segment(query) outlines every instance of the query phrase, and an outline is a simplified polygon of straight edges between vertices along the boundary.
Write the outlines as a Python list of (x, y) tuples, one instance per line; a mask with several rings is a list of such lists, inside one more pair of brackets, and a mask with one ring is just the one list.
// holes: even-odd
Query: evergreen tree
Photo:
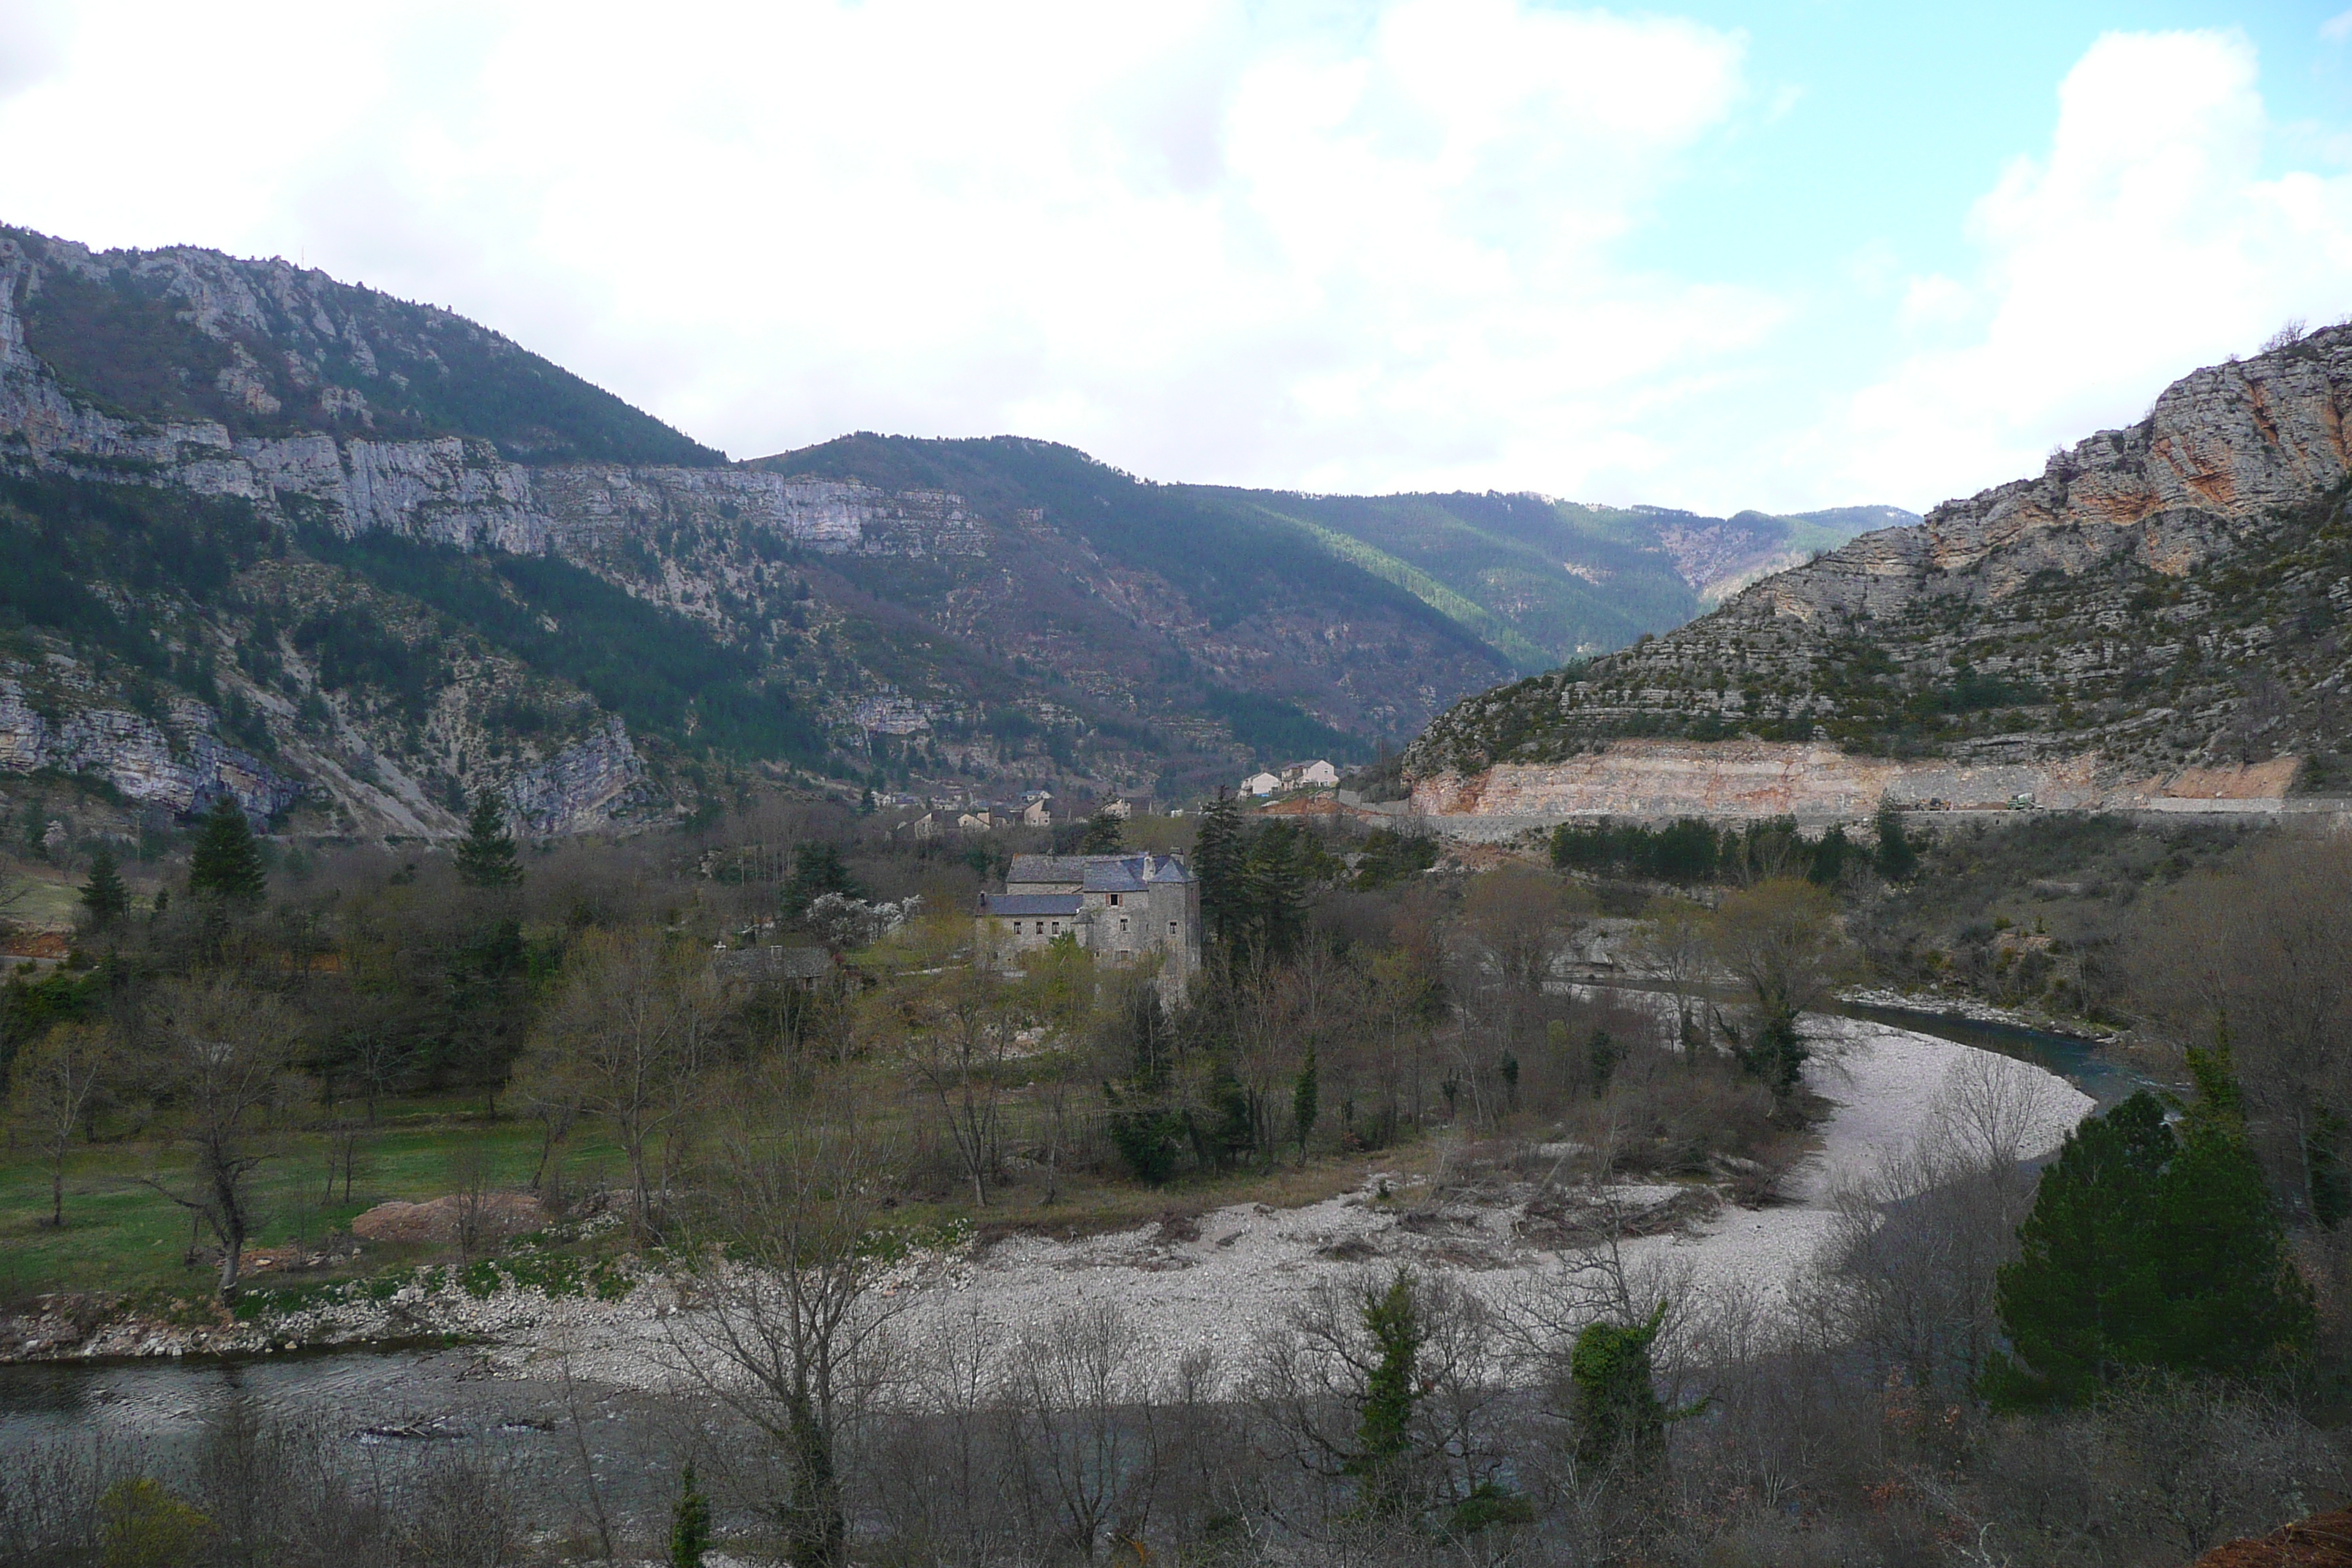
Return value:
[(242, 808), (232, 795), (222, 795), (203, 819), (191, 860), (189, 886), (191, 893), (242, 902), (258, 901), (266, 892), (266, 875), (259, 849)]
[(92, 855), (89, 879), (79, 892), (89, 929), (101, 931), (128, 911), (130, 894), (119, 873), (118, 861), (110, 847), (101, 844)]
[(1293, 1085), (1293, 1120), (1299, 1148), (1301, 1164), (1305, 1162), (1308, 1140), (1319, 1113), (1319, 1085), (1318, 1066), (1315, 1048), (1309, 1045)]
[(1248, 847), (1244, 880), (1247, 900), (1244, 947), (1284, 960), (1294, 954), (1306, 929), (1306, 879), (1299, 832), (1288, 824), (1268, 823), (1262, 826)]
[(710, 1508), (707, 1498), (699, 1488), (691, 1459), (684, 1467), (680, 1497), (674, 1506), (669, 1552), (670, 1568), (701, 1568), (710, 1542)]
[(2247, 1143), (2225, 1047), (2189, 1054), (2200, 1092), (2177, 1130), (2167, 1123), (2165, 1105), (2147, 1090), (2076, 1129), (2040, 1181), (2033, 1209), (2020, 1232), (2021, 1257), (2000, 1271), (1998, 1310), (2013, 1354), (1996, 1358), (1986, 1377), (1986, 1393), (2001, 1406), (2074, 1403), (2130, 1373), (2158, 1370), (2255, 1379), (2278, 1371), (2310, 1339), (2312, 1295), (2291, 1264), (2283, 1226)]
[(1106, 807), (1097, 811), (1088, 818), (1077, 847), (1079, 854), (1119, 854), (1125, 849), (1121, 821)]
[(1411, 1271), (1400, 1268), (1384, 1291), (1367, 1290), (1360, 1308), (1360, 1320), (1378, 1358), (1369, 1374), (1360, 1406), (1357, 1452), (1347, 1461), (1346, 1471), (1362, 1480), (1366, 1511), (1394, 1516), (1412, 1511), (1408, 1468), (1411, 1458), (1412, 1417), (1422, 1392), (1417, 1357), (1428, 1336), (1419, 1313)]
[(1245, 884), (1247, 869), (1240, 806), (1230, 792), (1221, 789), (1215, 800), (1203, 811), (1195, 839), (1192, 871), (1199, 884), (1202, 919), (1206, 940), (1229, 946), (1245, 942), (1250, 900)]
[(1892, 804), (1882, 804), (1876, 818), (1877, 847), (1875, 861), (1878, 873), (1887, 880), (1898, 882), (1907, 880), (1917, 868), (1917, 852), (1906, 837), (1900, 813)]
[(826, 841), (803, 844), (796, 853), (793, 877), (785, 890), (781, 904), (786, 917), (799, 919), (815, 900), (827, 894), (863, 899), (866, 891), (846, 868), (837, 847)]
[(1834, 887), (1842, 878), (1847, 860), (1855, 847), (1847, 837), (1842, 826), (1832, 825), (1811, 848), (1807, 879), (1820, 886)]
[(1645, 1321), (1636, 1325), (1594, 1321), (1580, 1330), (1571, 1352), (1570, 1368), (1579, 1462), (1595, 1468), (1620, 1461), (1644, 1468), (1663, 1454), (1664, 1426), (1685, 1411), (1670, 1415), (1655, 1394), (1651, 1348), (1663, 1322), (1665, 1307), (1662, 1302)]
[(455, 859), (459, 879), (470, 887), (488, 889), (518, 886), (523, 879), (515, 842), (507, 828), (497, 796), (486, 791), (476, 799), (469, 816), (467, 833), (457, 847)]

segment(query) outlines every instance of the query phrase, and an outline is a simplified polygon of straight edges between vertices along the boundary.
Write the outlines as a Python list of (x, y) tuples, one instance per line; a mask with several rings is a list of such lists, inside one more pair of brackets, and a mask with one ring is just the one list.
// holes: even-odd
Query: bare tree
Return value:
[(989, 1184), (998, 1164), (1001, 1077), (1012, 1046), (1016, 1016), (1014, 1002), (995, 963), (978, 953), (971, 964), (951, 968), (910, 997), (912, 1016), (906, 1038), (908, 1064), (935, 1101), (953, 1140), (977, 1207), (987, 1207)]
[(171, 1136), (193, 1153), (194, 1168), (189, 1191), (150, 1177), (146, 1183), (188, 1210), (214, 1235), (221, 1248), (219, 1290), (226, 1298), (236, 1288), (244, 1248), (256, 1223), (251, 1185), (254, 1172), (275, 1153), (255, 1117), (274, 1102), (299, 1036), (297, 1021), (276, 998), (218, 980), (173, 984), (163, 991), (150, 1022), (159, 1075), (177, 1110)]
[(2016, 1232), (2032, 1204), (2034, 1177), (2021, 1165), (2028, 1132), (2039, 1121), (2043, 1088), (2032, 1068), (1990, 1053), (1971, 1052), (1953, 1067), (1915, 1144), (1865, 1174), (1843, 1177), (1832, 1198), (1835, 1215), (1816, 1270), (1798, 1287), (1804, 1316), (1829, 1338), (1858, 1344), (1882, 1373), (1893, 1373), (1916, 1386), (1967, 1395), (2001, 1341), (1997, 1309), (1998, 1272), (2017, 1252)]
[(1005, 1427), (1003, 1390), (1008, 1348), (1004, 1328), (973, 1292), (953, 1310), (939, 1312), (901, 1342), (906, 1374), (897, 1386), (907, 1406), (868, 1451), (865, 1472), (872, 1479), (876, 1507), (903, 1561), (977, 1567), (1008, 1557), (1021, 1538), (1005, 1496)]
[(1052, 1542), (1088, 1562), (1108, 1544), (1141, 1542), (1151, 1514), (1158, 1477), (1152, 1427), (1154, 1390), (1137, 1369), (1142, 1347), (1139, 1334), (1115, 1304), (1067, 1309), (1014, 1348), (1003, 1389), (1015, 1425), (1014, 1473), (1033, 1542)]
[(807, 1568), (837, 1568), (846, 1561), (846, 1523), (840, 1452), (846, 1429), (887, 1371), (887, 1328), (903, 1300), (873, 1291), (877, 1268), (866, 1241), (886, 1192), (883, 1152), (869, 1133), (845, 1118), (774, 1128), (749, 1111), (731, 1120), (717, 1141), (704, 1187), (709, 1202), (695, 1233), (692, 1270), (698, 1310), (668, 1320), (671, 1343), (687, 1371), (773, 1442), (782, 1464), (784, 1494), (773, 1506), (792, 1561)]
[(448, 1172), (457, 1203), (456, 1230), (462, 1258), (470, 1260), (489, 1237), (493, 1212), (488, 1201), (491, 1168), (488, 1152), (478, 1139), (459, 1145), (449, 1156)]
[(1554, 968), (1592, 911), (1591, 894), (1552, 872), (1514, 863), (1481, 874), (1472, 881), (1462, 903), (1462, 926), (1487, 967), (1510, 991), (1526, 995), (1540, 994)]
[(692, 1106), (715, 1044), (712, 1034), (719, 1010), (715, 984), (700, 954), (643, 934), (618, 936), (597, 931), (585, 939), (574, 952), (565, 990), (536, 1030), (533, 1055), (521, 1087), (534, 1101), (572, 1106), (609, 1126), (628, 1164), (632, 1231), (642, 1237), (654, 1202), (651, 1171), (656, 1147)]
[(1715, 971), (1708, 939), (1706, 911), (1682, 899), (1660, 899), (1652, 905), (1643, 929), (1633, 945), (1632, 954), (1674, 999), (1675, 1013), (1675, 1041), (1693, 1065), (1697, 1061), (1696, 1048), (1706, 1043), (1706, 1032), (1698, 1022), (1706, 979)]
[(1748, 1031), (1737, 1043), (1742, 1062), (1783, 1100), (1795, 1090), (1806, 1053), (1797, 1026), (1801, 1016), (1826, 1000), (1852, 972), (1851, 951), (1841, 928), (1835, 903), (1824, 890), (1801, 879), (1777, 877), (1727, 895), (1707, 927), (1712, 955), (1749, 994), (1752, 1016)]
[(53, 1212), (47, 1223), (53, 1228), (63, 1228), (62, 1205), (65, 1168), (76, 1132), (84, 1129), (99, 1103), (113, 1068), (114, 1053), (106, 1034), (96, 1026), (61, 1024), (17, 1057), (11, 1072), (13, 1121), (33, 1138), (50, 1165)]
[(2249, 1102), (2251, 1131), (2274, 1182), (2298, 1220), (2342, 1220), (2352, 1206), (2352, 843), (2281, 836), (2252, 848), (2234, 868), (2196, 876), (2149, 905), (2136, 931), (2128, 963), (2134, 997), (2182, 1045), (2208, 1045), (2226, 1032)]

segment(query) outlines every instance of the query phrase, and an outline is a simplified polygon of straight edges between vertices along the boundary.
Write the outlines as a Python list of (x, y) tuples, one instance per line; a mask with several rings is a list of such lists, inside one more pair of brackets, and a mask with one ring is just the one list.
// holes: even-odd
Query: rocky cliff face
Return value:
[(1848, 752), (2022, 766), (2089, 757), (2117, 782), (2287, 756), (2308, 759), (2305, 784), (2352, 784), (2343, 620), (2352, 613), (2352, 521), (2346, 515), (2346, 413), (2352, 408), (2352, 329), (2338, 328), (2182, 378), (2135, 427), (2101, 433), (2053, 458), (2042, 474), (1938, 507), (1917, 526), (1883, 530), (1747, 589), (1707, 617), (1627, 651), (1466, 700), (1433, 724), (1407, 756), (1417, 777), (1473, 776), (1496, 762), (1547, 765), (1636, 736), (1829, 742)]
[(250, 815), (267, 819), (288, 808), (303, 794), (303, 784), (253, 757), (223, 744), (214, 733), (215, 715), (201, 704), (179, 704), (164, 725), (135, 713), (102, 708), (83, 708), (57, 722), (27, 704), (21, 684), (0, 679), (0, 773), (28, 773), (44, 770), (87, 773), (101, 778), (127, 800), (185, 815), (204, 810), (223, 795), (233, 796)]
[[(1719, 574), (1776, 558), (1803, 535), (1803, 520), (1672, 518), (1691, 532), (1662, 543), (1652, 513), (1578, 508), (1521, 495), (1320, 499), (1146, 483), (1051, 443), (856, 437), (737, 465), (477, 324), (287, 265), (191, 249), (105, 252), (0, 227), (0, 546), (35, 576), (70, 558), (55, 594), (32, 593), (0, 628), (0, 671), (49, 730), (24, 729), (18, 763), (138, 781), (136, 798), (166, 805), (231, 787), (257, 810), (296, 787), (321, 829), (447, 833), (464, 795), (493, 788), (550, 832), (669, 814), (707, 763), (823, 773), (941, 796), (1021, 782), (1078, 790), (1198, 787), (1250, 763), (1403, 742), (1455, 699), (1564, 649), (1610, 646), (1685, 617)], [(140, 555), (215, 563), (153, 582)], [(211, 720), (166, 722), (175, 701)]]

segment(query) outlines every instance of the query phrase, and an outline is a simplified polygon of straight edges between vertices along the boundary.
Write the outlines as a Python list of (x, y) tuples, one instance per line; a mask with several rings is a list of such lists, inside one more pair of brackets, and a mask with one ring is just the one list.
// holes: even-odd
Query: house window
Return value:
[(1108, 895), (1108, 902), (1110, 907), (1116, 908), (1120, 906), (1121, 895), (1115, 893)]
[(1052, 934), (1058, 936), (1061, 932), (1061, 923), (1058, 920), (1052, 922)]
[(1118, 928), (1121, 932), (1125, 932), (1129, 928), (1129, 922), (1126, 917), (1121, 917), (1118, 923)]
[(1133, 955), (1131, 950), (1120, 949), (1117, 954), (1118, 960), (1122, 963), (1131, 962)]
[(1170, 937), (1176, 937), (1179, 933), (1179, 925), (1177, 921), (1171, 921), (1168, 927)]

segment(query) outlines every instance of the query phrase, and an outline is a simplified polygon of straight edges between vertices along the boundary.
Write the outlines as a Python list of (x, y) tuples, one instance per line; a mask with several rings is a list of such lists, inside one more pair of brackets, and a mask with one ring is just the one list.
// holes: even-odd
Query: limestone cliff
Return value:
[(1938, 506), (1917, 526), (1882, 530), (1744, 590), (1712, 615), (1625, 651), (1469, 699), (1438, 720), (1407, 753), (1407, 773), (1424, 781), (1473, 779), (1495, 763), (1550, 766), (1643, 737), (1822, 744), (1844, 753), (2043, 770), (2092, 767), (2105, 790), (2162, 794), (2179, 771), (2297, 759), (2305, 787), (2352, 784), (2352, 714), (2343, 697), (2352, 668), (2339, 627), (2352, 610), (2352, 519), (2347, 519), (2346, 413), (2352, 408), (2352, 328), (2337, 327), (2183, 377), (2136, 426), (2101, 433), (2053, 456), (2042, 475)]
[[(141, 798), (165, 804), (262, 773), (248, 805), (288, 795), (316, 830), (448, 833), (466, 795), (499, 790), (527, 822), (578, 827), (674, 815), (718, 765), (952, 795), (1027, 782), (1064, 790), (1196, 789), (1246, 763), (1401, 743), (1460, 696), (1553, 656), (1677, 624), (1722, 580), (1787, 554), (1831, 522), (1578, 507), (1529, 496), (1307, 497), (1146, 482), (1046, 441), (926, 441), (862, 435), (738, 465), (479, 324), (287, 264), (188, 248), (106, 251), (0, 227), (0, 546), (18, 581), (0, 584), (0, 675), (52, 730), (37, 765), (146, 782), (158, 744), (184, 770)], [(204, 762), (206, 742), (252, 765)], [(184, 702), (210, 721), (164, 721)]]

